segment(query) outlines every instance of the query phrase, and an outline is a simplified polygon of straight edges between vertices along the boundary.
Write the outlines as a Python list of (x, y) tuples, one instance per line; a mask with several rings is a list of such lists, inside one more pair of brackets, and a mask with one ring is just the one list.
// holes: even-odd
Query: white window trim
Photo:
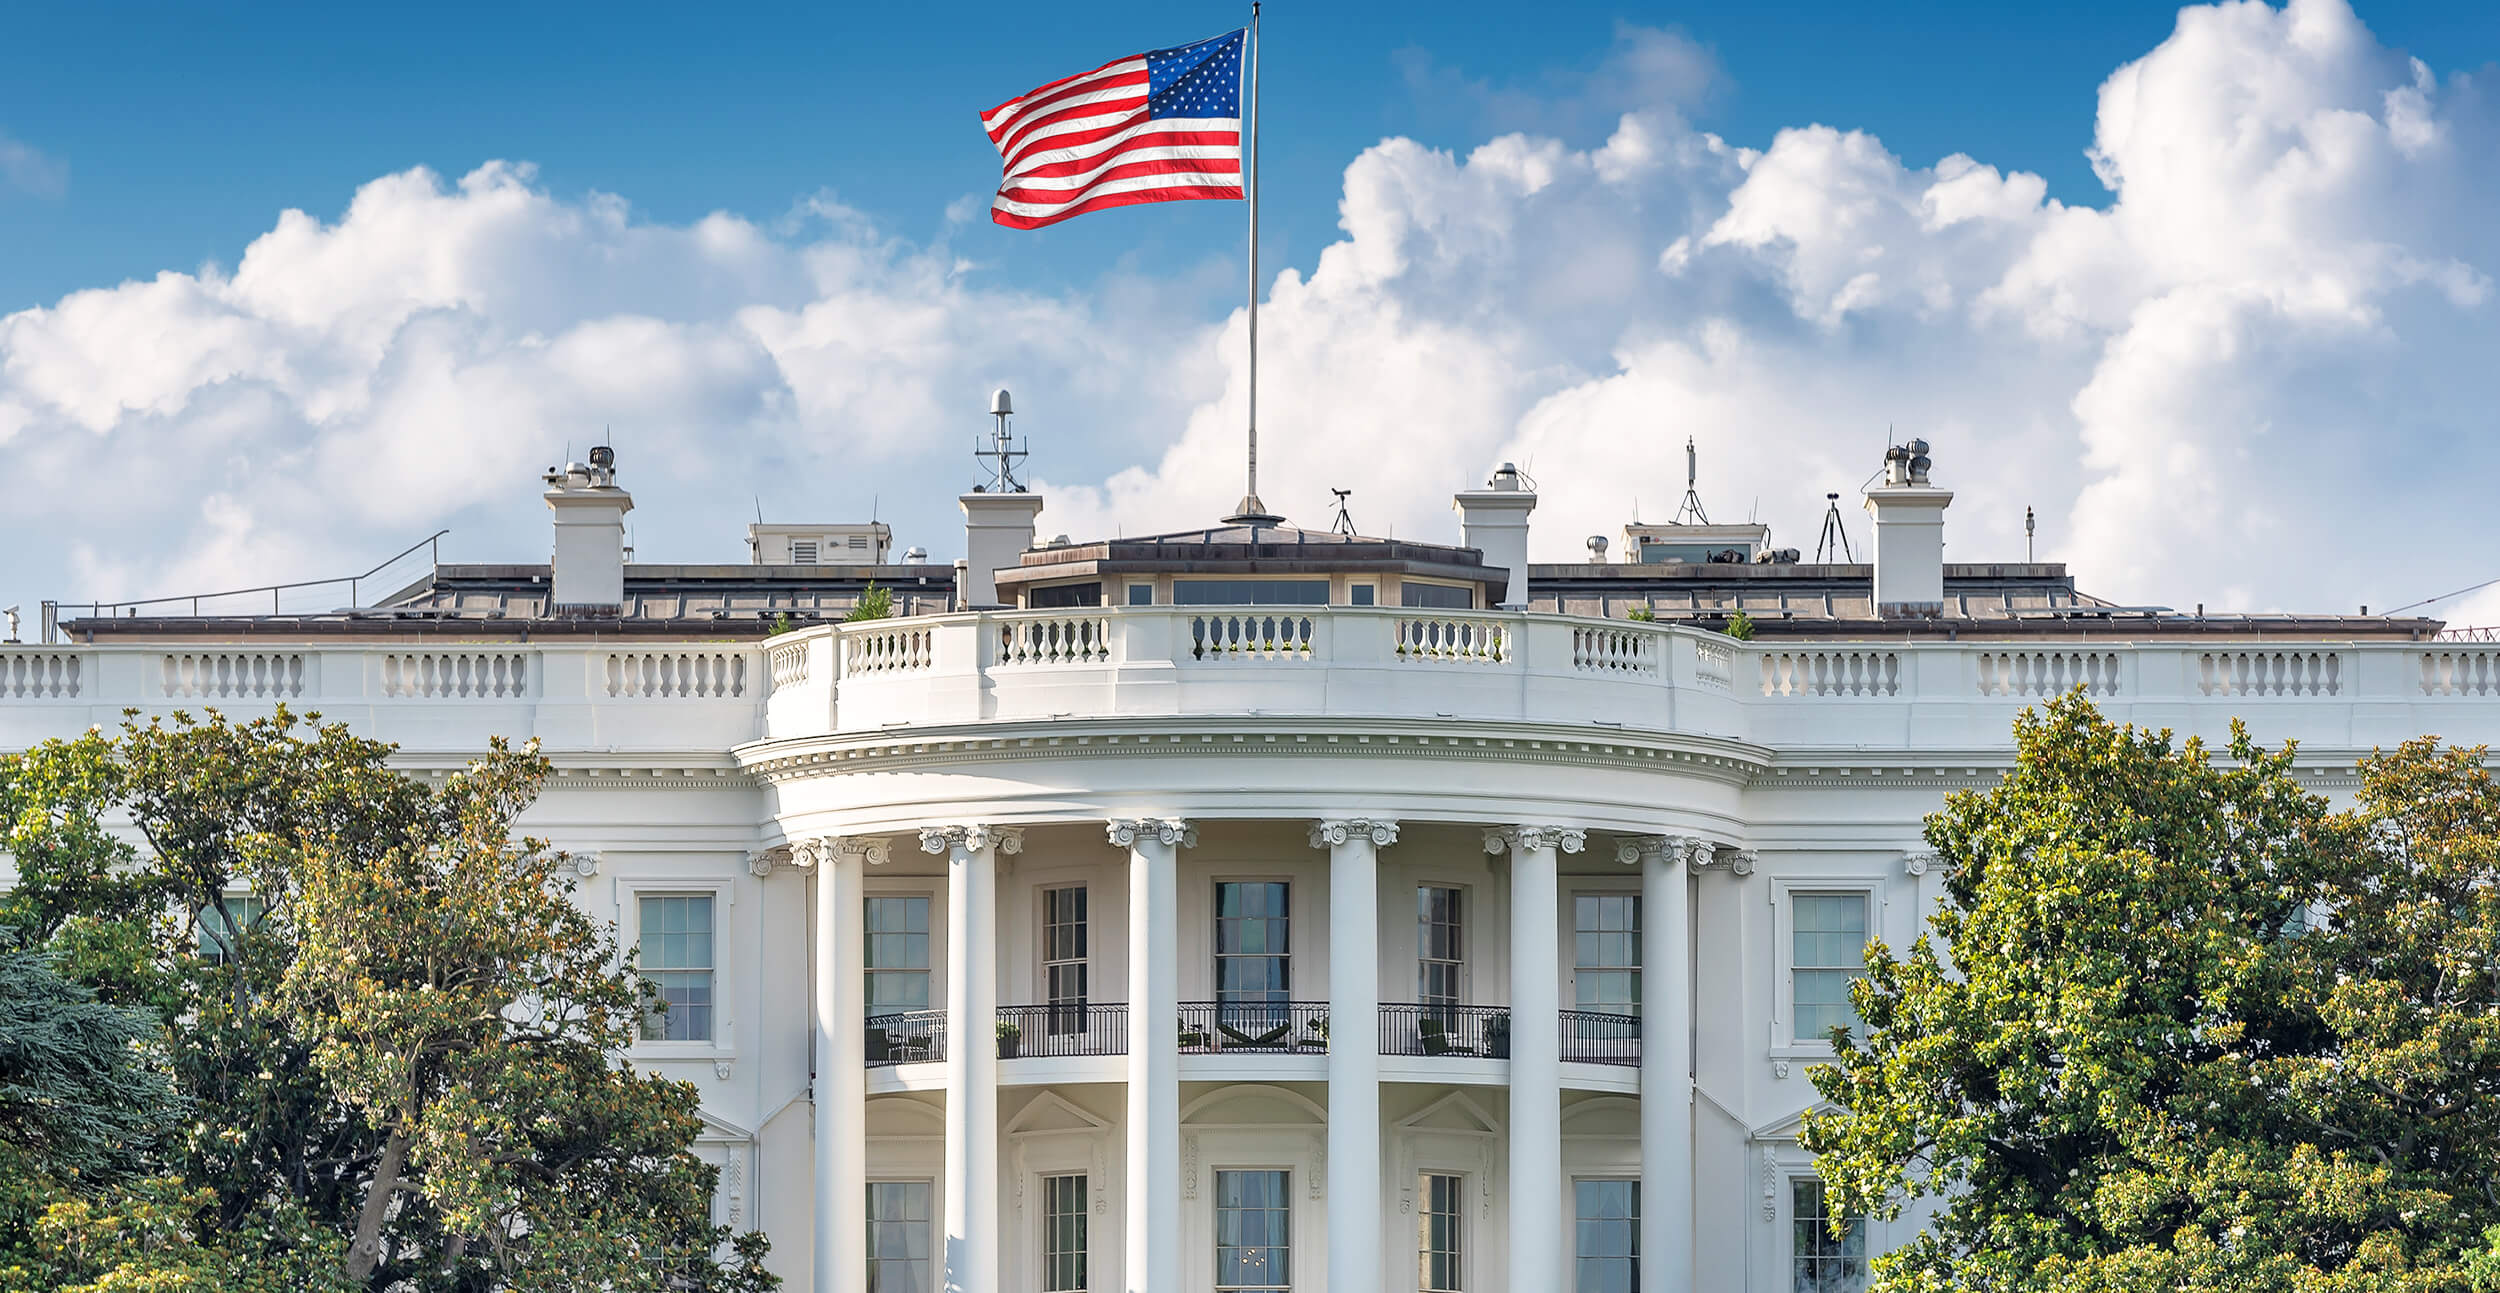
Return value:
[(1207, 973), (1207, 1002), (1220, 999), (1216, 966), (1221, 955), (1216, 902), (1221, 887), (1226, 884), (1282, 883), (1287, 889), (1286, 923), (1288, 948), (1284, 955), (1290, 985), (1287, 992), (1287, 1001), (1305, 1000), (1300, 994), (1305, 991), (1302, 943), (1305, 935), (1302, 893), (1306, 878), (1287, 872), (1262, 873), (1219, 873), (1209, 876), (1201, 909), (1207, 922), (1202, 964)]
[[(945, 1194), (942, 1174), (934, 1170), (922, 1169), (917, 1165), (890, 1172), (875, 1171), (873, 1164), (863, 1183), (863, 1194), (867, 1184), (923, 1184), (929, 1188), (930, 1205), (928, 1250), (930, 1254), (929, 1269), (933, 1281), (943, 1282), (946, 1264), (945, 1228), (946, 1222)], [(870, 1235), (863, 1231), (862, 1252), (872, 1252)]]
[[(713, 899), (713, 1037), (707, 1041), (655, 1041), (642, 1039), (637, 1024), (636, 1039), (626, 1052), (630, 1059), (714, 1059), (736, 1053), (733, 985), (743, 984), (742, 967), (737, 963), (736, 950), (742, 940), (731, 937), (728, 929), (735, 910), (737, 883), (726, 878), (661, 875), (638, 875), (617, 882), (620, 949), (638, 949), (641, 943), (640, 902), (643, 897), (708, 896)], [(639, 973), (638, 954), (634, 963)]]
[(861, 976), (862, 1002), (866, 1002), (867, 970), (865, 963), (865, 899), (923, 897), (930, 902), (929, 960), (930, 1011), (943, 1011), (947, 997), (946, 971), (948, 962), (947, 894), (943, 880), (931, 877), (902, 877), (891, 879), (870, 879), (863, 886), (861, 943), (858, 964), (847, 968)]
[(1862, 894), (1867, 902), (1867, 939), (1871, 942), (1884, 936), (1887, 908), (1886, 887), (1878, 880), (1861, 874), (1814, 877), (1775, 877), (1770, 886), (1770, 899), (1773, 909), (1773, 955), (1775, 959), (1775, 989), (1772, 1002), (1768, 1055), (1775, 1059), (1805, 1059), (1828, 1058), (1835, 1054), (1830, 1042), (1818, 1039), (1801, 1040), (1794, 1038), (1794, 894)]
[[(1560, 976), (1559, 1010), (1585, 1010), (1578, 1004), (1577, 977), (1578, 973), (1576, 899), (1581, 896), (1615, 896), (1644, 897), (1644, 888), (1638, 880), (1591, 876), (1587, 877), (1570, 877), (1560, 905), (1558, 937), (1560, 962), (1558, 972)], [(1649, 982), (1649, 966), (1640, 965), (1643, 1000), (1646, 1004)], [(1642, 915), (1644, 929), (1650, 914), (1644, 901)]]
[(1103, 1129), (1094, 1128), (1011, 1133), (1011, 1163), (1014, 1174), (1014, 1230), (1022, 1236), (1022, 1253), (1027, 1260), (1013, 1264), (1026, 1272), (1022, 1279), (1008, 1277), (1010, 1287), (1039, 1293), (1044, 1284), (1043, 1263), (1047, 1218), (1042, 1182), (1047, 1176), (1082, 1175), (1088, 1180), (1087, 1273), (1090, 1293), (1107, 1288), (1106, 1275), (1118, 1266), (1115, 1243), (1118, 1237), (1108, 1210), (1112, 1184), (1109, 1146)]
[[(1417, 872), (1409, 889), (1417, 892), (1426, 887), (1453, 889), (1459, 894), (1459, 1002), (1465, 1006), (1482, 1005), (1475, 992), (1478, 965), (1483, 941), (1479, 936), (1478, 886), (1466, 880)], [(1421, 1002), (1422, 924), (1419, 911), (1414, 913), (1406, 959), (1410, 968), (1409, 981), (1412, 1001)]]
[[(1778, 1286), (1785, 1287), (1794, 1269), (1794, 1186), (1797, 1181), (1817, 1177), (1813, 1157), (1792, 1141), (1780, 1140), (1761, 1144), (1760, 1187), (1763, 1192), (1758, 1214), (1767, 1231), (1764, 1249), (1755, 1250), (1768, 1256)], [(1888, 1225), (1872, 1218), (1862, 1218), (1858, 1224), (1866, 1234), (1866, 1254), (1869, 1260), (1890, 1249)], [(1903, 1223), (1914, 1233), (1918, 1223), (1905, 1217)]]
[(1324, 1223), (1323, 1209), (1306, 1205), (1319, 1198), (1314, 1173), (1323, 1172), (1319, 1154), (1304, 1162), (1275, 1157), (1272, 1149), (1264, 1157), (1253, 1150), (1210, 1162), (1206, 1170), (1207, 1185), (1203, 1204), (1204, 1222), (1199, 1264), (1206, 1288), (1217, 1288), (1217, 1174), (1223, 1172), (1283, 1172), (1287, 1176), (1285, 1197), (1289, 1205), (1290, 1288), (1297, 1290), (1319, 1287), (1324, 1281), (1324, 1239), (1318, 1236)]

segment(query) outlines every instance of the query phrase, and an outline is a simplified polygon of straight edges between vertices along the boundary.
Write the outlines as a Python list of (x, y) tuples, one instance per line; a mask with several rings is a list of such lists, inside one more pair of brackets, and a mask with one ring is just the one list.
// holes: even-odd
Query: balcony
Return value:
[(872, 1068), (943, 1060), (946, 1056), (947, 1024), (945, 1011), (918, 1011), (874, 1016), (866, 1020), (866, 1066)]
[(1560, 1040), (1560, 1058), (1563, 1062), (1638, 1067), (1640, 1063), (1641, 1021), (1637, 1016), (1610, 1012), (1565, 1010), (1559, 1012)]
[(1179, 1049), (1183, 1054), (1300, 1053), (1323, 1053), (1328, 1049), (1330, 1024), (1328, 1002), (1208, 1002), (1179, 1003)]
[(1380, 1007), (1379, 1048), (1382, 1055), (1505, 1059), (1509, 1058), (1510, 1012), (1506, 1007), (1466, 1006), (1427, 1003), (1421, 1004), (1385, 1004)]
[(1125, 1055), (1128, 1051), (1127, 1038), (1128, 1009), (1125, 1003), (1060, 1003), (1054, 1004), (1003, 1006), (996, 1009), (999, 1055), (1002, 1059)]

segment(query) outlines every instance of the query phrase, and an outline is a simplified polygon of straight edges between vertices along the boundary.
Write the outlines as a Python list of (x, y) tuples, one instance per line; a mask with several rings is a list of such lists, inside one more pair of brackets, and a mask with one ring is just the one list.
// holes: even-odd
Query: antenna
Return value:
[(1331, 492), (1335, 497), (1335, 515), (1331, 528), (1333, 532), (1353, 537), (1358, 533), (1350, 517), (1350, 512), (1347, 501), (1352, 491), (1332, 488)]
[(1016, 467), (1028, 456), (1027, 448), (1012, 437), (1011, 421), (1014, 411), (1009, 390), (1001, 387), (994, 392), (990, 411), (996, 422), (987, 444), (976, 443), (975, 459), (982, 463), (990, 478), (986, 485), (976, 485), (973, 492), (1024, 493), (1026, 488), (1015, 476)]
[(2034, 562), (2034, 537), (2036, 533), (2036, 517), (2033, 509), (2027, 505), (2025, 515), (2024, 527), (2026, 538), (2026, 564)]
[(1697, 450), (1693, 437), (1687, 436), (1687, 486), (1682, 503), (1672, 523), (1679, 525), (1689, 524), (1706, 525), (1710, 524), (1697, 493)]
[(1840, 494), (1827, 492), (1827, 509), (1824, 516), (1815, 559), (1817, 564), (1825, 564), (1830, 553), (1836, 549), (1846, 564), (1855, 564), (1837, 502)]

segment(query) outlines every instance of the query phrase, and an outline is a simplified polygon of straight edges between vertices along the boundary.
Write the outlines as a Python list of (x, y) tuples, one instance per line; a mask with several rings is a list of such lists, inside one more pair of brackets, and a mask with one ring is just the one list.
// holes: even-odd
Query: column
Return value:
[(1180, 1288), (1180, 1151), (1178, 1073), (1177, 850), (1195, 843), (1195, 827), (1177, 819), (1130, 819), (1107, 823), (1110, 844), (1129, 849), (1129, 987), (1123, 1288), (1129, 1293), (1157, 1293)]
[(865, 1184), (868, 1171), (865, 1125), (864, 964), (863, 865), (885, 863), (889, 848), (883, 839), (826, 838), (801, 842), (792, 849), (793, 862), (810, 868), (815, 876), (814, 1033), (814, 1263), (810, 1288), (816, 1293), (854, 1293), (866, 1284)]
[(1330, 848), (1328, 1111), (1326, 1171), (1328, 1289), (1382, 1290), (1381, 1158), (1379, 1081), (1378, 900), (1377, 849), (1395, 843), (1399, 828), (1395, 822), (1367, 819), (1317, 821), (1309, 832), (1312, 846)]
[(1678, 836), (1619, 841), (1618, 859), (1641, 867), (1643, 992), (1640, 1103), (1641, 1170), (1640, 1293), (1691, 1293), (1693, 1265), (1691, 1017), (1691, 961), (1686, 936), (1689, 926), (1689, 889), (1683, 861), (1689, 842)]
[(1510, 957), (1509, 1288), (1524, 1290), (1561, 1287), (1565, 1279), (1564, 1211), (1568, 1206), (1561, 1164), (1559, 1042), (1559, 908), (1558, 851), (1579, 852), (1585, 839), (1581, 830), (1547, 825), (1521, 825), (1486, 832), (1487, 852), (1510, 851), (1511, 946)]
[(944, 1288), (955, 1293), (998, 1293), (999, 1213), (996, 1016), (996, 871), (998, 854), (1021, 851), (1021, 832), (1013, 828), (972, 825), (923, 829), (922, 850), (948, 858), (948, 958), (945, 1059), (948, 1083), (944, 1130)]

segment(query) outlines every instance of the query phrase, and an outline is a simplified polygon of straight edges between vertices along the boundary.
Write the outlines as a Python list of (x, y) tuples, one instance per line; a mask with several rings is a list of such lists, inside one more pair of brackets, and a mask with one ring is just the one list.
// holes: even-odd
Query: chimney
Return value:
[(1033, 546), (1036, 533), (1036, 519), (1044, 504), (1041, 496), (1031, 492), (995, 493), (978, 490), (959, 496), (966, 523), (966, 563), (961, 584), (963, 609), (986, 609), (1000, 606), (995, 580), (996, 570), (1015, 566), (1024, 552)]
[(1523, 486), (1521, 475), (1513, 464), (1505, 462), (1493, 473), (1485, 489), (1456, 493), (1453, 504), (1461, 517), (1463, 545), (1479, 550), (1487, 567), (1507, 568), (1510, 577), (1499, 605), (1505, 608), (1525, 608), (1528, 596), (1528, 518), (1536, 504), (1536, 494)]
[(1865, 490), (1864, 505), (1874, 521), (1873, 596), (1876, 614), (1883, 617), (1938, 617), (1944, 610), (1942, 517), (1954, 494), (1929, 483), (1928, 442), (1916, 438), (1886, 451), (1883, 483)]
[(615, 484), (615, 455), (611, 446), (593, 446), (588, 464), (569, 463), (561, 470), (550, 468), (543, 477), (549, 488), (543, 496), (555, 517), (551, 586), (547, 614), (615, 617), (622, 614), (625, 550), (623, 516), (634, 506), (629, 493)]

